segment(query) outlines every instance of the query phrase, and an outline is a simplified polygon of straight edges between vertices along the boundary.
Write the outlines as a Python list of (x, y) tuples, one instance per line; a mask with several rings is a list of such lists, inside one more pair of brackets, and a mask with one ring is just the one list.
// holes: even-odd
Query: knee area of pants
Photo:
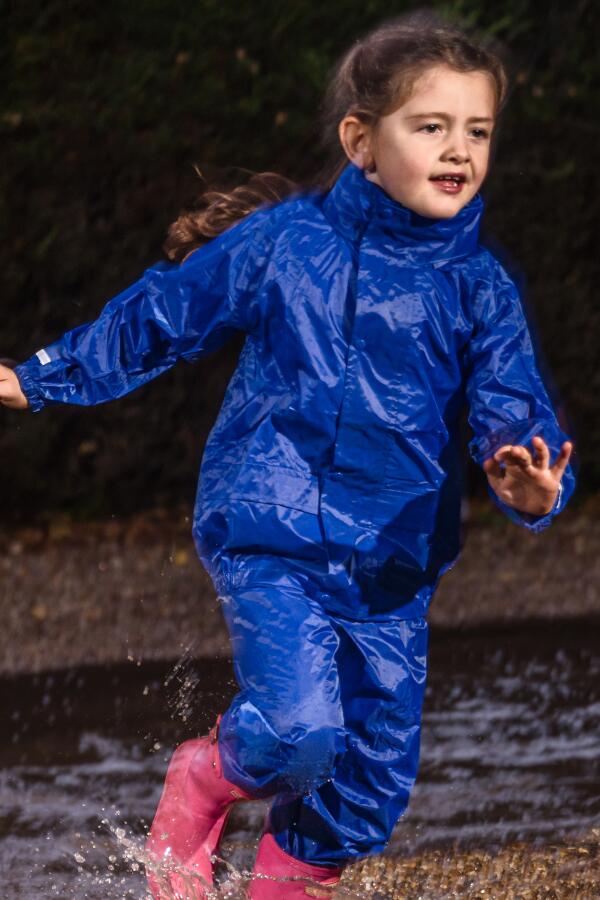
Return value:
[(345, 734), (342, 728), (326, 725), (310, 730), (295, 729), (281, 742), (282, 766), (281, 773), (291, 788), (300, 792), (308, 791), (321, 784), (332, 776), (337, 757), (345, 748)]
[(314, 724), (302, 709), (272, 709), (267, 712), (249, 698), (239, 698), (232, 706), (223, 719), (220, 735), (220, 745), (223, 757), (232, 774), (235, 769), (253, 783), (252, 789), (247, 785), (249, 792), (270, 788), (275, 784), (279, 785), (278, 790), (290, 791), (296, 794), (309, 791), (328, 780), (332, 773), (338, 756), (346, 750), (346, 732), (342, 722), (334, 715), (322, 717), (320, 722)]

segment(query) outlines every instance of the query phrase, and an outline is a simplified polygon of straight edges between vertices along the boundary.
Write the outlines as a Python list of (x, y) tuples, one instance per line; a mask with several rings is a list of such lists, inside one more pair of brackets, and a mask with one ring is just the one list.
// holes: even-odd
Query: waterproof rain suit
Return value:
[[(244, 347), (204, 453), (193, 527), (199, 554), (224, 599), (240, 691), (222, 722), (219, 741), (226, 777), (251, 794), (277, 795), (270, 824), (282, 849), (307, 862), (330, 864), (382, 849), (406, 804), (417, 770), (421, 705), (425, 682), (428, 606), (439, 579), (457, 557), (460, 498), (459, 419), (466, 400), (473, 436), (469, 450), (480, 463), (504, 443), (525, 444), (541, 433), (555, 456), (565, 438), (539, 374), (518, 293), (503, 268), (477, 241), (482, 202), (477, 196), (452, 219), (433, 221), (405, 209), (350, 164), (328, 194), (304, 195), (256, 212), (194, 253), (180, 266), (156, 266), (106, 306), (96, 321), (72, 331), (15, 369), (33, 410), (52, 403), (96, 404), (119, 397), (160, 374), (181, 358), (191, 361), (223, 344), (235, 329), (247, 333)], [(545, 517), (524, 516), (492, 497), (511, 519), (537, 532), (566, 504), (575, 482), (569, 466), (555, 508)]]

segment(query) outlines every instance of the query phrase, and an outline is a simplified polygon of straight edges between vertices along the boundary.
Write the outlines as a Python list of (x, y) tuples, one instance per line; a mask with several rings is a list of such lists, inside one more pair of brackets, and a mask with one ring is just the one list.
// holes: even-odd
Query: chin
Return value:
[(413, 212), (422, 217), (433, 220), (450, 219), (457, 215), (463, 207), (463, 206), (452, 209), (433, 209), (430, 207), (420, 208), (413, 207)]
[(450, 211), (444, 210), (446, 211), (442, 211), (437, 215), (432, 217), (434, 218), (445, 219), (449, 219), (453, 217), (459, 213), (463, 209), (465, 204), (461, 205), (461, 206)]
[(474, 190), (469, 190), (453, 196), (431, 196), (423, 198), (422, 209), (414, 210), (424, 217), (434, 219), (450, 219), (457, 215), (463, 208), (469, 204), (475, 195)]
[(421, 209), (415, 209), (415, 212), (424, 217), (432, 219), (449, 219), (455, 216), (467, 205), (471, 198), (464, 202), (448, 204), (441, 203), (439, 204), (426, 205)]

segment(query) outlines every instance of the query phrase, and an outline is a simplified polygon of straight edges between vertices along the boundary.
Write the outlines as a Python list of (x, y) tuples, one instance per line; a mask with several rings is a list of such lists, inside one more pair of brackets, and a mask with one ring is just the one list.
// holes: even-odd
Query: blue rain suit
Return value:
[[(198, 552), (223, 599), (240, 691), (221, 723), (220, 746), (226, 777), (252, 793), (276, 796), (270, 824), (282, 849), (309, 862), (333, 865), (383, 848), (406, 805), (417, 770), (421, 708), (426, 677), (427, 610), (439, 578), (457, 558), (460, 498), (459, 417), (466, 401), (473, 435), (469, 450), (480, 463), (504, 443), (525, 444), (541, 433), (555, 457), (564, 439), (539, 373), (517, 290), (498, 262), (477, 241), (482, 202), (477, 196), (451, 220), (426, 220), (400, 205), (350, 164), (329, 193), (300, 196), (258, 211), (195, 252), (180, 266), (150, 267), (139, 281), (108, 303), (95, 322), (75, 329), (15, 370), (33, 410), (61, 402), (91, 405), (123, 396), (183, 359), (190, 361), (221, 346), (236, 329), (246, 333), (244, 347), (204, 453), (193, 527)], [(544, 528), (567, 501), (575, 482), (569, 467), (553, 511), (540, 518), (520, 514), (491, 495), (510, 518), (535, 532)]]

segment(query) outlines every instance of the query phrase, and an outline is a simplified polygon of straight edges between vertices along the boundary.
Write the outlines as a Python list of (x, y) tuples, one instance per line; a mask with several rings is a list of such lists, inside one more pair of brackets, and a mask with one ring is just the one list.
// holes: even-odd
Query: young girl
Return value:
[[(148, 269), (140, 280), (109, 303), (94, 323), (78, 327), (15, 369), (0, 368), (0, 398), (5, 405), (37, 411), (51, 403), (97, 404), (123, 395), (184, 359), (191, 361), (221, 345), (236, 329), (247, 334), (242, 353), (205, 451), (193, 529), (200, 557), (214, 580), (230, 630), (240, 691), (209, 737), (186, 742), (175, 752), (148, 843), (152, 894), (204, 897), (213, 881), (211, 862), (230, 806), (239, 799), (275, 798), (260, 844), (249, 896), (255, 899), (328, 895), (348, 861), (383, 850), (406, 805), (416, 776), (427, 648), (427, 609), (440, 576), (457, 557), (460, 492), (459, 419), (466, 398), (473, 437), (469, 449), (487, 474), (492, 498), (510, 519), (538, 532), (563, 508), (574, 487), (570, 452), (537, 369), (517, 290), (498, 262), (477, 241), (483, 205), (478, 192), (487, 173), (493, 130), (507, 90), (499, 58), (447, 25), (415, 18), (388, 23), (352, 47), (341, 62), (328, 93), (328, 128), (339, 135), (340, 156), (333, 187), (248, 211), (234, 198), (172, 227), (169, 247), (182, 264)], [(222, 211), (243, 220), (205, 242)]]

